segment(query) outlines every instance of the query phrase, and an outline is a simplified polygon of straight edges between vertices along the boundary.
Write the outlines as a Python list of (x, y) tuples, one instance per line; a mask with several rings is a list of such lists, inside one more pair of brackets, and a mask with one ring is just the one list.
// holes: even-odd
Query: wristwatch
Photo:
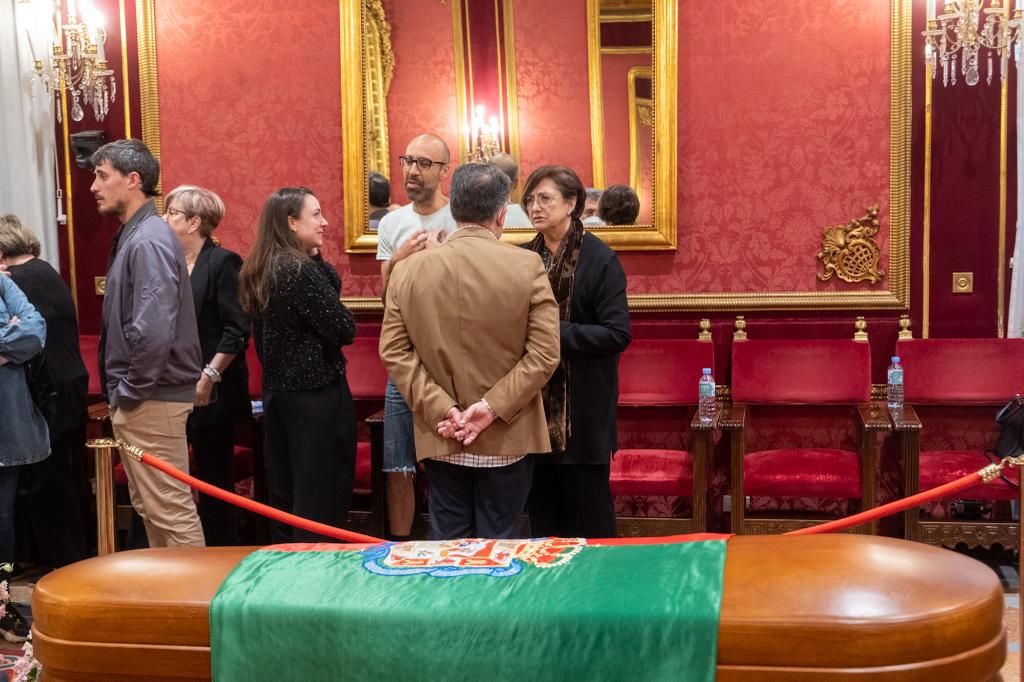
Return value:
[(215, 383), (219, 383), (222, 377), (219, 371), (214, 368), (210, 365), (206, 365), (202, 371), (203, 374), (210, 378), (211, 381)]

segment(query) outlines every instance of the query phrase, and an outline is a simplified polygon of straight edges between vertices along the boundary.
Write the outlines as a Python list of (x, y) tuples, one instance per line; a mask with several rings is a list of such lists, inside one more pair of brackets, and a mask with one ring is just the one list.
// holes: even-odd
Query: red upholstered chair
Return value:
[[(897, 341), (895, 354), (900, 356), (905, 378), (905, 405), (903, 413), (893, 413), (893, 425), (900, 437), (904, 458), (906, 494), (910, 495), (951, 481), (982, 468), (990, 463), (983, 451), (995, 448), (999, 433), (995, 417), (1000, 408), (1016, 394), (1024, 394), (1024, 339), (909, 339)], [(1009, 518), (1009, 501), (1017, 499), (1018, 491), (999, 478), (986, 485), (978, 485), (960, 493), (957, 499), (979, 501), (1002, 512), (1004, 518), (950, 519), (951, 498), (931, 507), (932, 515), (922, 521), (920, 508), (908, 511), (905, 518), (906, 538), (951, 548), (962, 542), (970, 547), (1000, 545), (1005, 548), (1019, 548), (1019, 522)], [(1006, 476), (1015, 483), (1019, 482), (1018, 469), (1006, 469)]]
[[(355, 490), (356, 495), (369, 496), (370, 531), (379, 537), (383, 532), (386, 519), (385, 483), (382, 468), (383, 445), (382, 434), (378, 443), (370, 423), (374, 417), (366, 418), (383, 407), (387, 375), (379, 356), (378, 337), (357, 337), (353, 344), (342, 348), (347, 360), (347, 379), (361, 424), (357, 446)], [(374, 447), (380, 447), (380, 465), (374, 466)]]
[[(698, 401), (698, 383), (703, 367), (714, 367), (714, 347), (710, 341), (675, 339), (634, 339), (619, 360), (619, 439), (628, 446), (618, 450), (611, 464), (610, 485), (617, 502), (619, 534), (632, 536), (700, 532), (706, 530), (708, 484), (707, 475), (714, 425), (702, 425), (697, 418), (695, 408)], [(625, 497), (631, 502), (639, 498), (667, 500), (690, 498), (692, 510), (689, 518), (667, 517), (654, 518), (621, 514)]]
[(89, 438), (97, 438), (110, 435), (109, 410), (102, 396), (102, 390), (99, 372), (99, 358), (98, 354), (99, 340), (99, 335), (80, 335), (79, 340), (80, 352), (88, 373), (89, 378), (87, 394), (89, 422), (87, 428), (87, 434)]
[[(731, 520), (733, 533), (769, 534), (819, 524), (828, 519), (824, 502), (812, 514), (784, 510), (794, 498), (855, 501), (851, 507), (866, 509), (875, 505), (877, 432), (889, 429), (888, 417), (878, 405), (871, 406), (870, 348), (866, 340), (735, 340), (732, 347), (732, 414), (720, 420), (721, 429), (731, 432)], [(747, 496), (777, 500), (779, 509), (763, 512), (747, 512)], [(860, 527), (859, 532), (874, 532), (874, 524)], [(840, 505), (837, 513), (848, 511)]]

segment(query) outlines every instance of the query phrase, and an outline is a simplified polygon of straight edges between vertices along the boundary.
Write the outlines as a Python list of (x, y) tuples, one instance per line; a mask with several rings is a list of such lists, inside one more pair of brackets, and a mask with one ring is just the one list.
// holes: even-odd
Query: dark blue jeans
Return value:
[(13, 563), (15, 538), (14, 527), (14, 509), (20, 466), (9, 466), (0, 468), (0, 563)]

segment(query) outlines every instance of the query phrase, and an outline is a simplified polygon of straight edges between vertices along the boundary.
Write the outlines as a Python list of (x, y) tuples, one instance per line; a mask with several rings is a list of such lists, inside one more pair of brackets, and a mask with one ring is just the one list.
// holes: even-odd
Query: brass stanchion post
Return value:
[(117, 445), (113, 439), (107, 438), (88, 440), (86, 446), (94, 450), (95, 462), (95, 485), (97, 524), (97, 548), (99, 556), (116, 552), (114, 513), (113, 482), (113, 453)]

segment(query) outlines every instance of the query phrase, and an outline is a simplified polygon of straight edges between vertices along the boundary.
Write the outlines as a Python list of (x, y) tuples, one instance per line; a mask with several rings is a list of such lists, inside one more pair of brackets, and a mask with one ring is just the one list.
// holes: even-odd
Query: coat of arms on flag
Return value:
[(452, 577), (466, 575), (488, 575), (494, 577), (508, 577), (521, 573), (524, 562), (541, 568), (560, 566), (571, 560), (587, 544), (584, 538), (543, 538), (523, 540), (466, 539), (439, 541), (419, 541), (379, 545), (363, 550), (365, 569), (375, 574), (391, 576), (425, 574), (435, 577)]

